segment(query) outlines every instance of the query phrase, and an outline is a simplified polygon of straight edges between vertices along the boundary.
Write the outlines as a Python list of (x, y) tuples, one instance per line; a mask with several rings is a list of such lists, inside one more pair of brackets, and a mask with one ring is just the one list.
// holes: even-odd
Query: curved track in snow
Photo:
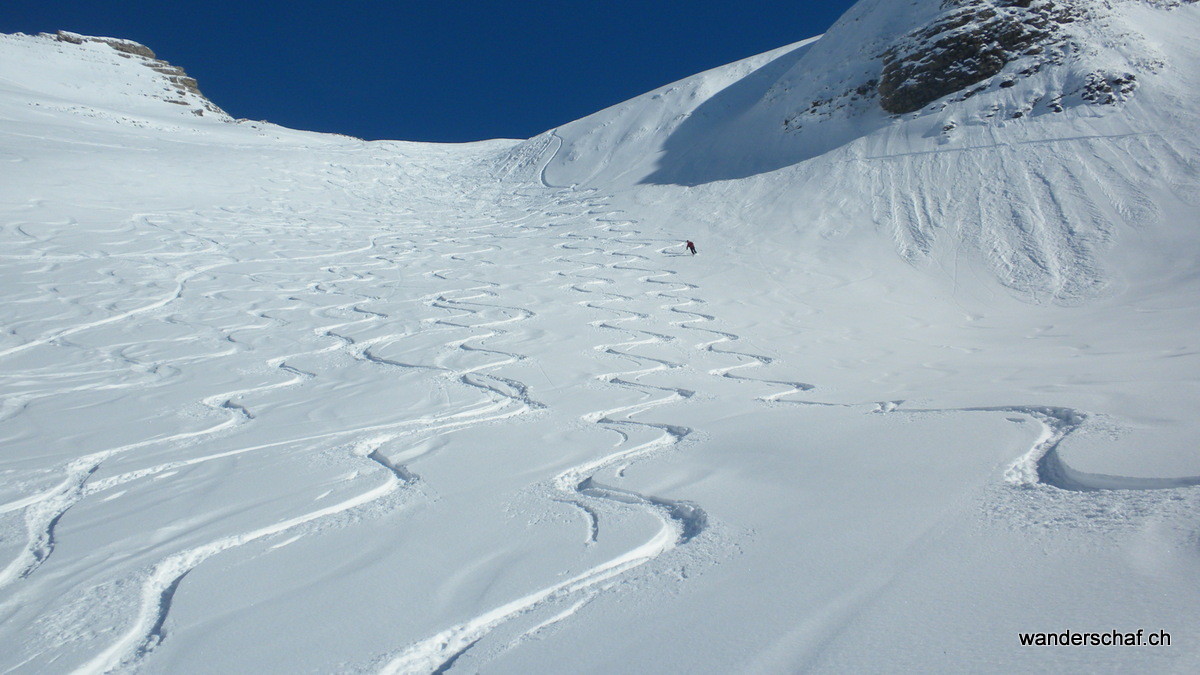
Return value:
[[(3, 665), (97, 673), (155, 667), (178, 643), (202, 644), (222, 613), (188, 591), (237, 593), (245, 568), (277, 562), (295, 541), (316, 547), (328, 533), (355, 534), (364, 558), (381, 552), (378, 617), (415, 619), (394, 635), (385, 623), (362, 627), (355, 607), (343, 608), (341, 628), (376, 634), (347, 659), (393, 672), (440, 672), (482, 664), (567, 620), (587, 621), (587, 604), (653, 577), (683, 559), (709, 563), (723, 513), (704, 498), (651, 485), (702, 485), (684, 470), (657, 484), (658, 468), (709, 438), (695, 411), (735, 391), (737, 414), (796, 405), (833, 406), (898, 415), (1010, 416), (1038, 422), (1042, 431), (1002, 479), (1036, 498), (1061, 489), (1078, 501), (1104, 491), (1167, 490), (1200, 486), (1200, 477), (1161, 479), (1089, 474), (1071, 468), (1060, 451), (1098, 416), (1074, 408), (1037, 405), (921, 409), (901, 401), (825, 402), (805, 373), (776, 376), (788, 364), (751, 346), (758, 336), (732, 328), (720, 294), (686, 273), (673, 243), (596, 191), (548, 186), (546, 171), (565, 143), (554, 133), (522, 159), (523, 179), (496, 178), (484, 150), (364, 146), (305, 161), (320, 150), (304, 147), (221, 192), (230, 204), (202, 207), (187, 202), (112, 217), (105, 201), (93, 221), (43, 212), (34, 199), (3, 226), (0, 236), (18, 251), (0, 258), (22, 281), (0, 349), (6, 389), (0, 416), (21, 456), (5, 468), (0, 613), (10, 628), (1, 635), (24, 651)], [(930, 252), (934, 238), (924, 212), (893, 194), (873, 204), (913, 256)], [(500, 514), (473, 514), (461, 529), (429, 533), (403, 518), (426, 507), (447, 522), (479, 500)], [(873, 182), (911, 180), (882, 157), (869, 157)], [(1033, 173), (1021, 192), (1039, 202), (1057, 173)], [(434, 553), (442, 567), (413, 582), (405, 575)], [(1151, 206), (1129, 197), (1122, 207), (1139, 214)], [(258, 607), (245, 607), (230, 620), (252, 621)], [(1029, 220), (1060, 218), (1054, 212), (1021, 212)]]
[[(471, 280), (461, 272), (478, 256), (499, 250), (493, 246), (472, 244), (466, 232), (447, 258), (451, 267), (427, 272), (425, 286), (445, 287), (415, 299), (428, 317), (417, 324), (392, 318), (379, 278), (410, 253), (382, 243), (396, 235), (374, 234), (367, 245), (311, 254), (280, 254), (260, 259), (239, 251), (246, 246), (210, 240), (199, 257), (217, 261), (192, 264), (185, 258), (183, 271), (174, 273), (174, 287), (160, 298), (44, 334), (0, 351), (0, 360), (67, 346), (66, 338), (89, 338), (102, 329), (135, 330), (135, 326), (191, 323), (190, 308), (222, 308), (233, 304), (245, 318), (176, 342), (196, 346), (195, 356), (168, 355), (151, 360), (134, 353), (129, 343), (94, 348), (104, 360), (130, 365), (154, 377), (153, 386), (167, 387), (181, 373), (234, 355), (246, 364), (261, 363), (262, 382), (206, 393), (197, 403), (216, 422), (85, 453), (58, 469), (59, 483), (0, 504), (0, 513), (23, 517), (28, 540), (0, 573), (0, 590), (10, 587), (0, 606), (13, 613), (55, 551), (60, 522), (84, 500), (105, 502), (197, 468), (269, 453), (288, 455), (327, 447), (363, 477), (364, 488), (332, 504), (316, 506), (263, 525), (204, 541), (168, 554), (131, 575), (140, 587), (136, 614), (118, 637), (80, 666), (79, 672), (103, 672), (134, 667), (167, 640), (175, 594), (188, 575), (211, 557), (283, 533), (301, 536), (323, 522), (336, 523), (372, 504), (393, 504), (401, 488), (420, 486), (416, 474), (388, 457), (389, 450), (421, 438), (512, 418), (540, 408), (523, 382), (494, 372), (527, 356), (501, 346), (507, 327), (535, 315), (529, 310), (496, 303), (495, 282)], [(324, 364), (344, 354), (370, 368), (422, 375), (474, 393), (446, 410), (389, 421), (355, 423), (307, 433), (288, 430), (265, 442), (237, 443), (240, 436), (250, 437), (276, 414), (270, 409), (290, 391), (329, 383)], [(188, 216), (165, 213), (136, 217), (165, 245), (161, 256), (152, 251), (144, 257), (168, 271), (178, 262), (166, 247), (188, 237)], [(87, 394), (115, 387), (70, 384), (5, 400), (6, 416), (18, 416), (32, 403), (78, 392)], [(441, 346), (411, 363), (381, 355), (431, 336)], [(271, 345), (279, 333), (296, 336), (296, 328), (311, 332), (311, 347), (281, 353)], [(309, 235), (302, 229), (262, 230), (247, 237), (299, 235), (298, 244)], [(323, 281), (306, 281), (303, 275), (318, 263)], [(101, 260), (122, 260), (131, 257), (118, 252)], [(266, 246), (289, 246), (269, 239)], [(207, 445), (227, 448), (205, 452)]]
[[(580, 419), (615, 434), (620, 441), (612, 451), (559, 473), (551, 482), (555, 500), (576, 505), (590, 521), (587, 544), (594, 544), (602, 535), (603, 503), (644, 509), (658, 517), (661, 526), (651, 540), (569, 578), (516, 599), (405, 648), (383, 665), (383, 673), (446, 672), (469, 650), (497, 628), (550, 602), (559, 603), (571, 597), (583, 596), (572, 609), (547, 623), (554, 623), (577, 611), (603, 583), (635, 569), (700, 536), (707, 525), (707, 513), (693, 502), (656, 496), (604, 483), (596, 478), (601, 471), (617, 467), (618, 477), (630, 463), (680, 444), (693, 432), (689, 427), (642, 419), (648, 413), (686, 400), (694, 394), (689, 389), (644, 383), (641, 378), (683, 367), (684, 363), (637, 353), (638, 347), (670, 343), (674, 337), (655, 331), (647, 313), (621, 307), (634, 299), (632, 293), (646, 294), (655, 276), (674, 273), (627, 267), (628, 261), (648, 259), (636, 251), (652, 246), (651, 242), (626, 242), (641, 233), (616, 227), (634, 223), (594, 218), (589, 234), (566, 232), (556, 247), (563, 253), (553, 259), (561, 267), (552, 273), (568, 282), (569, 291), (585, 298), (579, 303), (602, 317), (592, 321), (590, 326), (625, 338), (596, 344), (593, 350), (632, 367), (595, 375), (595, 380), (636, 394), (639, 401), (587, 413)], [(642, 290), (620, 283), (611, 272), (616, 269), (648, 273), (633, 280)], [(525, 634), (541, 630), (537, 625)]]

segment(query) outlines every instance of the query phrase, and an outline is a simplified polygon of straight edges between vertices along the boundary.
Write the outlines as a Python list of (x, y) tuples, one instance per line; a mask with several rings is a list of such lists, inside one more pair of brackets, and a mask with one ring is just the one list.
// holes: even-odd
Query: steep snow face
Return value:
[(540, 171), (539, 178), (548, 185), (597, 184), (633, 184), (653, 173), (664, 151), (665, 142), (700, 121), (707, 133), (718, 134), (720, 129), (735, 129), (746, 124), (744, 117), (755, 113), (768, 89), (794, 64), (806, 54), (817, 38), (812, 38), (687, 78), (540, 135), (520, 145), (500, 168), (501, 173), (529, 176)]
[[(1186, 64), (1172, 46), (1165, 47), (1159, 25), (1142, 10), (1166, 11), (1180, 6), (1149, 0), (1124, 0), (1115, 4), (1098, 0), (923, 0), (904, 3), (864, 0), (847, 12), (824, 36), (692, 77), (550, 132), (564, 149), (547, 168), (546, 179), (565, 184), (617, 179), (689, 185), (745, 177), (789, 166), (875, 134), (887, 134), (916, 120), (949, 112), (964, 118), (978, 116), (996, 123), (1084, 106), (1112, 105), (1127, 102), (1144, 81)], [(659, 155), (655, 171), (627, 161), (630, 148)], [(1175, 21), (1194, 22), (1195, 11), (1174, 12)]]
[(984, 263), (997, 280), (1033, 300), (1075, 304), (1111, 291), (1122, 282), (1113, 264), (1115, 239), (1173, 219), (1194, 200), (1197, 112), (1198, 62), (1190, 31), (1200, 30), (1200, 7), (1152, 2), (923, 0), (903, 3), (869, 0), (856, 5), (826, 35), (682, 81), (549, 132), (520, 146), (509, 165), (537, 166), (547, 184), (621, 187), (660, 184), (703, 186), (750, 178), (735, 189), (770, 207), (753, 213), (755, 219), (819, 231), (853, 232), (846, 249), (881, 234), (910, 262), (922, 265), (949, 249)]

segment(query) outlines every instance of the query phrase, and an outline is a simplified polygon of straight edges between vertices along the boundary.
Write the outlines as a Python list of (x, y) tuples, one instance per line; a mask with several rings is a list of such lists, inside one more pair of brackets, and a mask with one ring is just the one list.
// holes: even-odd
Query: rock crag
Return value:
[(144, 45), (130, 40), (87, 36), (60, 30), (53, 34), (44, 34), (58, 41), (73, 44), (98, 43), (107, 45), (121, 54), (125, 58), (138, 59), (146, 66), (163, 76), (173, 89), (176, 95), (162, 99), (170, 103), (187, 106), (197, 105), (192, 112), (200, 117), (207, 112), (221, 116), (228, 117), (227, 113), (207, 99), (199, 89), (197, 80), (191, 77), (181, 68), (158, 58), (154, 51)]

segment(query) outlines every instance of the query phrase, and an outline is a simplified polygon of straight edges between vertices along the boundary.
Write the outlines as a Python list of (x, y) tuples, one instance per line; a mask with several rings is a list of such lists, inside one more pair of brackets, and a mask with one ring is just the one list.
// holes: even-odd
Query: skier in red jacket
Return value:
[(687, 239), (686, 244), (687, 250), (693, 255), (695, 255), (697, 251), (695, 246), (693, 242)]

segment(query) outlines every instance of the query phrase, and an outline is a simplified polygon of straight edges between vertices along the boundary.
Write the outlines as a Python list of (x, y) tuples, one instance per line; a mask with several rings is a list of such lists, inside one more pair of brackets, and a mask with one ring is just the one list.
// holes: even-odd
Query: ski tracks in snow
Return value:
[[(698, 310), (706, 304), (697, 285), (678, 279), (678, 273), (655, 262), (677, 241), (649, 237), (638, 229), (638, 223), (607, 207), (605, 201), (584, 190), (560, 191), (560, 204), (573, 203), (589, 210), (581, 224), (559, 235), (551, 273), (595, 317), (588, 325), (608, 337), (591, 346), (595, 353), (623, 368), (595, 374), (594, 379), (629, 401), (583, 414), (580, 422), (605, 430), (617, 438), (611, 450), (558, 473), (549, 483), (546, 499), (575, 505), (588, 521), (585, 546), (595, 545), (606, 530), (603, 520), (616, 509), (639, 509), (656, 517), (660, 525), (653, 537), (630, 550), (575, 575), (452, 626), (381, 661), (384, 673), (445, 672), (496, 629), (519, 617), (576, 600), (568, 609), (524, 632), (526, 636), (575, 613), (615, 580), (700, 538), (709, 527), (709, 516), (701, 505), (684, 499), (668, 498), (623, 487), (618, 484), (633, 463), (682, 446), (697, 430), (669, 421), (674, 406), (684, 405), (698, 393), (692, 384), (682, 386), (671, 381), (704, 382), (707, 376), (767, 386), (777, 392), (758, 397), (765, 402), (812, 389), (808, 383), (750, 377), (741, 372), (773, 363), (769, 356), (728, 348), (741, 337), (719, 329), (717, 317)], [(698, 353), (726, 363), (697, 374), (692, 364)], [(689, 345), (683, 335), (704, 335), (703, 341)], [(505, 650), (523, 641), (519, 639), (493, 649)]]
[[(0, 359), (34, 364), (21, 374), (36, 385), (6, 398), (0, 419), (20, 421), (37, 401), (101, 392), (170, 391), (171, 385), (194, 377), (199, 421), (96, 449), (29, 475), (27, 492), (0, 504), (0, 514), (23, 518), (24, 538), (0, 573), (0, 610), (12, 616), (29, 586), (69, 575), (55, 567), (60, 526), (73, 510), (200, 467), (265, 455), (288, 463), (306, 454), (325, 453), (351, 472), (344, 495), (299, 509), (236, 523), (236, 529), (199, 532), (175, 544), (145, 543), (145, 552), (109, 574), (137, 590), (132, 613), (103, 646), (85, 658), (78, 672), (98, 673), (136, 667), (169, 639), (176, 594), (191, 572), (211, 559), (276, 535), (304, 537), (353, 513), (387, 513), (428, 488), (409, 466), (423, 456), (421, 440), (544, 411), (548, 404), (517, 373), (542, 362), (526, 350), (524, 330), (546, 310), (521, 298), (506, 267), (509, 244), (547, 248), (550, 266), (538, 283), (559, 287), (589, 318), (575, 329), (597, 339), (587, 346), (597, 367), (591, 383), (606, 402), (576, 417), (577, 425), (610, 439), (586, 459), (546, 477), (533, 489), (542, 506), (572, 504), (588, 523), (580, 547), (594, 556), (623, 513), (636, 513), (658, 524), (652, 535), (612, 557), (585, 565), (375, 660), (384, 672), (443, 672), (492, 635), (492, 656), (580, 612), (592, 600), (652, 563), (669, 564), (671, 552), (688, 545), (704, 558), (711, 517), (700, 503), (629, 488), (626, 473), (633, 464), (685, 447), (702, 433), (673, 419), (674, 412), (732, 382), (771, 392), (755, 396), (762, 404), (842, 406), (889, 414), (993, 414), (1036, 420), (1043, 432), (1005, 474), (1006, 486), (1077, 494), (1200, 486), (1200, 477), (1162, 480), (1080, 474), (1062, 462), (1060, 446), (1094, 417), (1070, 408), (1026, 405), (946, 409), (911, 409), (902, 402), (828, 403), (812, 399), (813, 383), (754, 376), (777, 364), (772, 357), (741, 346), (742, 336), (725, 328), (700, 287), (658, 262), (676, 241), (654, 238), (592, 191), (528, 186), (527, 193), (503, 194), (504, 185), (458, 195), (418, 168), (380, 161), (394, 176), (339, 167), (335, 182), (358, 200), (358, 208), (301, 207), (281, 198), (266, 210), (137, 214), (126, 229), (115, 228), (109, 255), (62, 256), (52, 228), (27, 237), (34, 251), (17, 262), (38, 265), (51, 281), (57, 263), (91, 261), (136, 302), (115, 298), (104, 311), (74, 311), (53, 321), (29, 321), (24, 342), (0, 348)], [(359, 418), (336, 404), (352, 387), (337, 386), (357, 368), (370, 375), (347, 384), (370, 388), (396, 381), (390, 392), (440, 390), (446, 401), (413, 400), (409, 411), (374, 408)], [(52, 351), (134, 372), (125, 379), (68, 377), (56, 381), (37, 358)], [(82, 306), (66, 289), (48, 283), (28, 292)], [(135, 288), (129, 264), (154, 268), (159, 280)], [(309, 407), (280, 428), (269, 425), (299, 399)], [(233, 357), (246, 372), (213, 377)], [(102, 569), (101, 561), (72, 560), (73, 570)], [(522, 616), (531, 626), (498, 630)], [(405, 181), (428, 181), (424, 190), (407, 190)]]
[[(643, 237), (633, 221), (614, 219), (602, 202), (577, 191), (562, 191), (560, 203), (581, 202), (589, 211), (582, 226), (560, 234), (551, 275), (565, 282), (567, 291), (582, 298), (577, 302), (598, 317), (589, 324), (616, 339), (596, 343), (591, 349), (608, 361), (623, 364), (625, 368), (597, 374), (593, 378), (633, 401), (585, 413), (579, 421), (606, 430), (618, 439), (611, 451), (560, 472), (550, 481), (547, 500), (575, 505), (588, 519), (586, 546), (594, 545), (603, 534), (602, 520), (611, 508), (636, 508), (652, 514), (660, 523), (656, 533), (644, 543), (573, 576), (509, 602), (409, 646), (384, 661), (383, 673), (443, 672), (453, 667), (466, 652), (502, 625), (547, 606), (575, 601), (570, 608), (522, 633), (527, 636), (574, 614), (611, 581), (655, 560), (700, 536), (708, 526), (708, 516), (700, 504), (649, 494), (600, 481), (601, 472), (611, 471), (617, 480), (631, 463), (682, 444), (695, 430), (682, 425), (650, 419), (652, 413), (669, 418), (670, 406), (688, 401), (696, 392), (664, 382), (665, 376), (686, 367), (686, 355), (676, 359), (646, 352), (678, 347), (673, 331), (680, 324), (667, 322), (658, 316), (682, 302), (667, 291), (695, 286), (670, 284), (659, 277), (672, 277), (676, 272), (639, 266), (651, 261), (644, 253), (661, 251), (664, 242)], [(522, 641), (518, 639), (500, 649), (507, 649)]]
[[(83, 454), (59, 469), (60, 482), (0, 504), (0, 514), (21, 514), (28, 540), (0, 572), (1, 607), (11, 616), (56, 550), (58, 525), (69, 512), (90, 497), (122, 498), (130, 488), (175, 475), (185, 469), (241, 456), (276, 453), (281, 459), (328, 449), (358, 467), (348, 479), (374, 483), (338, 501), (167, 553), (148, 565), (124, 574), (140, 586), (137, 612), (116, 639), (77, 668), (79, 672), (99, 673), (136, 666), (166, 639), (174, 596), (189, 573), (211, 557), (281, 533), (302, 536), (320, 522), (347, 522), (342, 516), (378, 504), (394, 509), (399, 491), (421, 484), (416, 474), (388, 457), (390, 449), (458, 429), (508, 419), (540, 408), (523, 382), (494, 371), (528, 357), (502, 346), (509, 326), (535, 316), (534, 311), (499, 303), (499, 284), (460, 271), (499, 248), (474, 243), (491, 237), (465, 228), (454, 240), (435, 244), (452, 266), (428, 271), (419, 285), (433, 290), (420, 297), (399, 296), (421, 320), (393, 318), (397, 287), (394, 270), (412, 253), (426, 248), (431, 229), (396, 230), (393, 218), (382, 218), (366, 244), (329, 247), (330, 241), (352, 241), (363, 229), (340, 227), (311, 231), (304, 216), (297, 227), (237, 228), (239, 219), (261, 217), (232, 212), (135, 216), (133, 230), (149, 232), (165, 253), (191, 239), (192, 222), (207, 221), (204, 248), (174, 276), (174, 287), (158, 299), (51, 331), (0, 351), (0, 358), (26, 357), (41, 350), (79, 349), (66, 338), (87, 337), (93, 355), (150, 374), (150, 387), (169, 386), (185, 373), (221, 371), (222, 359), (235, 354), (241, 363), (259, 361), (266, 375), (253, 384), (208, 393), (198, 403), (218, 421), (182, 432), (153, 434), (136, 441)], [(241, 435), (250, 440), (288, 391), (305, 386), (321, 392), (342, 355), (373, 368), (462, 388), (454, 404), (429, 413), (345, 424), (324, 430), (269, 432), (265, 442), (237, 442)], [(146, 342), (113, 343), (100, 329), (132, 334), (183, 323), (200, 331), (168, 342), (165, 357), (144, 356)], [(47, 379), (44, 389), (5, 400), (6, 418), (22, 415), (29, 402), (127, 385), (59, 385), (30, 368), (27, 376)], [(219, 236), (225, 218), (240, 234), (228, 241)], [(164, 269), (177, 263), (174, 257), (147, 257)], [(274, 257), (254, 257), (263, 248), (276, 250)], [(274, 218), (295, 210), (281, 203)], [(391, 358), (391, 352), (412, 353), (416, 358)], [(123, 468), (100, 475), (117, 459)], [(205, 312), (221, 322), (201, 325)], [(473, 229), (486, 230), (496, 223), (480, 222)], [(156, 546), (138, 558), (153, 558)], [(438, 348), (424, 347), (430, 338)]]
[[(630, 283), (618, 283), (616, 273), (633, 272), (633, 282), (646, 288), (657, 281), (654, 276), (675, 274), (633, 265), (648, 258), (638, 252), (655, 244), (641, 239), (634, 222), (595, 218), (594, 235), (567, 233), (558, 248), (569, 254), (558, 259), (575, 266), (557, 274), (572, 281), (570, 290), (587, 298), (581, 304), (608, 317), (591, 322), (592, 326), (626, 337), (621, 341), (598, 344), (594, 350), (632, 364), (635, 368), (596, 375), (599, 381), (637, 393), (641, 401), (588, 413), (581, 419), (615, 433), (621, 441), (613, 452), (560, 473), (552, 483), (565, 501), (578, 505), (590, 520), (588, 543), (594, 543), (600, 532), (598, 509), (587, 504), (587, 498), (648, 507), (660, 514), (664, 525), (674, 532), (676, 546), (697, 537), (707, 526), (707, 514), (695, 503), (650, 495), (601, 483), (597, 478), (600, 471), (614, 466), (617, 478), (631, 462), (659, 450), (677, 446), (694, 432), (688, 426), (639, 419), (652, 410), (692, 398), (696, 393), (688, 388), (642, 382), (653, 375), (685, 367), (684, 361), (641, 354), (638, 347), (666, 345), (677, 339), (657, 326), (649, 313), (626, 307), (638, 296), (651, 292), (629, 293)], [(603, 262), (592, 261), (599, 256)]]

